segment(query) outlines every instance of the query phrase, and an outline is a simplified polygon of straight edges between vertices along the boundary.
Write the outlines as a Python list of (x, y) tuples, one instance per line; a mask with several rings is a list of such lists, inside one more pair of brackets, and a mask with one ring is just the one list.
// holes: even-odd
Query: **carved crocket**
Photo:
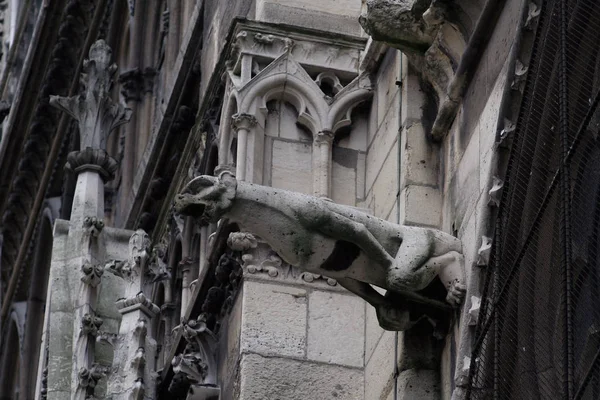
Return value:
[[(193, 179), (175, 200), (175, 208), (179, 213), (217, 220), (223, 217), (238, 223), (242, 229), (257, 235), (268, 243), (287, 263), (309, 272), (334, 278), (347, 289), (363, 298), (376, 308), (380, 325), (387, 330), (407, 330), (428, 313), (416, 313), (410, 304), (438, 309), (450, 308), (442, 302), (417, 294), (439, 276), (447, 291), (446, 301), (457, 306), (465, 296), (464, 271), (461, 243), (457, 238), (437, 230), (397, 225), (374, 217), (351, 207), (337, 204), (330, 201), (294, 192), (238, 181), (227, 171), (218, 177), (202, 176)], [(388, 295), (382, 296), (371, 285), (388, 290)], [(392, 301), (392, 292), (399, 295), (404, 302)]]

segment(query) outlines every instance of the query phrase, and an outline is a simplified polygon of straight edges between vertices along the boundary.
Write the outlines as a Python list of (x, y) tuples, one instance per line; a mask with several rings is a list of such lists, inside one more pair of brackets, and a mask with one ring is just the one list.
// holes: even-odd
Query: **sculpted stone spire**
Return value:
[(111, 63), (111, 49), (103, 40), (99, 40), (90, 47), (89, 58), (83, 62), (83, 71), (80, 82), (83, 87), (82, 93), (76, 96), (70, 97), (50, 96), (50, 104), (62, 110), (78, 121), (79, 126), (81, 151), (69, 154), (69, 167), (77, 172), (87, 169), (94, 169), (102, 172), (101, 174), (105, 180), (112, 178), (117, 163), (106, 154), (105, 148), (108, 135), (116, 127), (129, 121), (131, 114), (131, 110), (112, 100), (110, 91), (117, 68), (116, 64)]

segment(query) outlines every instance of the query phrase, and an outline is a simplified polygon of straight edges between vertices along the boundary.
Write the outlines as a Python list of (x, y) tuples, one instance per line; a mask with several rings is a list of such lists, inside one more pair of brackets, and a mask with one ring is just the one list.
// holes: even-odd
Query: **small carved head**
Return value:
[(237, 182), (234, 176), (229, 171), (224, 171), (218, 177), (203, 175), (193, 179), (175, 199), (175, 211), (184, 215), (189, 215), (203, 219), (216, 222), (229, 210), (235, 197)]

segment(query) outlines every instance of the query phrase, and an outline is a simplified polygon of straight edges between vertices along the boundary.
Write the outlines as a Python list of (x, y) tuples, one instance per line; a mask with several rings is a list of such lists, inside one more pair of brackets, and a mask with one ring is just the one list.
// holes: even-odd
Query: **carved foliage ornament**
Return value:
[(80, 95), (69, 97), (50, 96), (50, 104), (62, 110), (78, 121), (81, 138), (80, 148), (105, 149), (105, 145), (108, 134), (116, 127), (129, 121), (131, 114), (131, 110), (112, 100), (110, 90), (116, 70), (116, 64), (111, 64), (111, 48), (102, 40), (98, 40), (90, 47), (89, 58), (83, 62), (83, 71), (80, 82), (84, 90)]
[(182, 375), (188, 382), (210, 386), (217, 386), (216, 371), (217, 366), (215, 356), (217, 342), (214, 333), (206, 326), (206, 317), (203, 313), (197, 320), (182, 321), (180, 327), (182, 330), (182, 334), (187, 343), (186, 347), (183, 353), (174, 357), (172, 361), (173, 371), (178, 375)]
[(81, 270), (83, 274), (81, 281), (93, 287), (97, 287), (101, 282), (101, 278), (104, 272), (104, 266), (90, 263), (91, 262), (87, 262), (82, 265)]
[(81, 321), (82, 326), (81, 329), (83, 335), (90, 335), (94, 337), (98, 335), (100, 326), (103, 324), (103, 319), (89, 313), (85, 313)]

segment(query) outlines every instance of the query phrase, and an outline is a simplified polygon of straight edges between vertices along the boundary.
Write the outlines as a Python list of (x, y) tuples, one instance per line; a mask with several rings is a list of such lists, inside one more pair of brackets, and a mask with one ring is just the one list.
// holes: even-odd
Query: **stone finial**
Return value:
[(189, 382), (217, 387), (217, 378), (216, 373), (217, 365), (214, 356), (217, 343), (216, 338), (212, 331), (206, 325), (206, 315), (202, 315), (196, 320), (183, 321), (180, 327), (183, 337), (187, 343), (183, 353), (176, 356), (172, 359), (173, 370), (176, 374), (185, 376)]
[(145, 266), (151, 254), (151, 243), (150, 239), (148, 235), (144, 230), (138, 229), (132, 235), (129, 242), (129, 247), (130, 257), (129, 261), (132, 266), (134, 265), (141, 267)]
[(131, 110), (113, 101), (111, 97), (110, 89), (113, 82), (113, 77), (117, 69), (116, 64), (111, 64), (111, 48), (102, 40), (98, 40), (91, 46), (88, 59), (84, 61), (80, 82), (83, 87), (83, 92), (76, 96), (70, 97), (50, 96), (50, 104), (62, 110), (78, 121), (80, 133), (80, 148), (105, 149), (105, 144), (109, 133), (116, 127), (129, 121), (131, 114)]

